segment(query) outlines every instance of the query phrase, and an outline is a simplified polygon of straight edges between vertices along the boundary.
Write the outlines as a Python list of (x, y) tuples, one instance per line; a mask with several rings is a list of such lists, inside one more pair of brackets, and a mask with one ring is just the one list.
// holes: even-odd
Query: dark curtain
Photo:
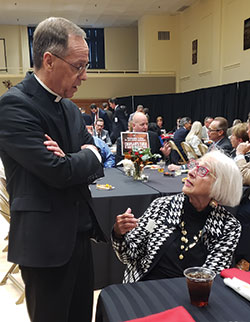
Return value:
[(175, 127), (177, 118), (187, 116), (191, 117), (192, 121), (198, 120), (202, 122), (206, 116), (213, 116), (211, 117), (222, 116), (227, 118), (230, 127), (235, 118), (239, 118), (244, 121), (247, 117), (250, 100), (250, 81), (239, 83), (235, 83), (208, 88), (200, 89), (188, 92), (171, 94), (149, 95), (137, 96), (131, 97), (119, 98), (122, 102), (126, 101), (128, 105), (130, 100), (132, 110), (132, 101), (135, 107), (140, 104), (149, 109), (150, 122), (155, 122), (158, 115), (161, 115), (164, 120), (164, 126), (169, 131)]
[(239, 91), (238, 100), (239, 110), (238, 114), (239, 118), (243, 121), (246, 121), (248, 117), (248, 113), (250, 112), (250, 81), (243, 81), (245, 82), (240, 82), (239, 84), (238, 93)]

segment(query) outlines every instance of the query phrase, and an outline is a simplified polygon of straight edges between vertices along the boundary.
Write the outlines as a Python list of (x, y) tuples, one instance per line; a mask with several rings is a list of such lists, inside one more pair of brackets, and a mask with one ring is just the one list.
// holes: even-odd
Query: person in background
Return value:
[(111, 125), (112, 123), (113, 114), (112, 112), (109, 108), (109, 106), (107, 102), (103, 102), (105, 103), (102, 103), (103, 110), (104, 110), (109, 118)]
[(178, 117), (176, 120), (176, 126), (169, 132), (171, 133), (175, 133), (180, 127), (180, 121), (182, 118), (183, 117)]
[(111, 151), (108, 145), (101, 139), (95, 136), (93, 137), (94, 139), (95, 145), (100, 149), (100, 153), (101, 155), (104, 168), (110, 168), (115, 167), (115, 157), (113, 153)]
[(235, 119), (232, 124), (232, 127), (228, 128), (227, 133), (227, 135), (230, 139), (230, 137), (232, 134), (233, 127), (238, 124), (242, 123), (243, 122), (239, 119)]
[(84, 120), (86, 125), (92, 125), (92, 119), (90, 115), (86, 113), (85, 109), (83, 108), (81, 108), (81, 110), (82, 116)]
[(133, 116), (134, 116), (136, 112), (140, 112), (144, 113), (144, 109), (143, 105), (137, 105), (136, 111), (130, 114), (129, 117), (128, 122), (132, 122)]
[[(199, 121), (195, 121), (192, 125), (190, 132), (187, 135), (185, 139), (185, 142), (189, 144), (193, 149), (196, 155), (199, 157), (202, 155), (198, 146), (202, 143), (201, 138), (202, 129), (202, 125)], [(189, 160), (196, 157), (191, 153), (189, 151), (188, 156), (188, 158)]]
[(10, 202), (10, 223), (8, 260), (19, 265), (25, 286), (25, 294), (29, 317), (32, 322), (69, 322), (82, 321), (91, 322), (93, 301), (93, 265), (90, 238), (105, 241), (105, 237), (98, 224), (94, 212), (93, 204), (88, 185), (98, 178), (97, 172), (101, 169), (101, 157), (95, 145), (92, 137), (88, 132), (78, 107), (70, 100), (82, 82), (87, 79), (88, 58), (89, 52), (84, 31), (73, 23), (63, 18), (50, 17), (44, 20), (36, 27), (33, 40), (33, 52), (34, 72), (28, 72), (22, 82), (8, 90), (0, 99), (0, 155), (4, 165)]
[(227, 121), (224, 117), (216, 117), (211, 123), (208, 129), (208, 131), (209, 139), (213, 142), (209, 147), (208, 151), (210, 151), (215, 148), (223, 150), (225, 153), (229, 155), (232, 150), (232, 146), (229, 139), (227, 137), (228, 122)]
[(166, 130), (163, 125), (163, 118), (162, 116), (158, 116), (156, 119), (156, 124), (160, 130), (161, 132), (161, 134), (166, 134)]
[[(247, 142), (249, 138), (248, 139), (247, 127), (247, 123), (239, 123), (233, 127), (230, 138), (231, 146), (232, 144), (233, 149), (230, 154), (231, 157), (236, 157), (236, 150), (239, 144), (243, 142)], [(245, 155), (246, 160), (249, 161), (249, 155), (247, 152)]]
[(239, 170), (234, 161), (219, 151), (213, 151), (203, 156), (199, 161), (190, 163), (187, 180), (185, 181), (182, 193), (170, 196), (166, 196), (155, 199), (139, 219), (135, 218), (130, 207), (124, 214), (117, 215), (112, 234), (112, 244), (116, 254), (122, 263), (127, 265), (124, 275), (124, 282), (130, 283), (147, 280), (179, 277), (183, 277), (183, 270), (191, 266), (200, 266), (212, 269), (216, 274), (232, 265), (234, 252), (241, 234), (241, 226), (239, 222), (224, 206), (229, 206), (233, 207), (239, 204), (242, 193), (242, 180)]
[[(246, 155), (250, 152), (250, 142), (249, 144), (250, 136), (250, 117), (247, 122), (248, 141), (242, 142), (237, 146), (236, 151), (236, 156), (234, 159), (241, 173), (243, 180), (243, 184), (249, 186), (245, 188), (243, 197), (237, 211), (236, 216), (242, 225), (242, 233), (239, 244), (236, 250), (236, 259), (237, 267), (241, 269), (249, 271), (250, 263), (250, 250), (249, 246), (250, 242), (250, 184), (250, 162)], [(238, 127), (242, 124), (238, 124), (233, 128), (232, 137), (234, 132), (235, 127)]]
[(110, 136), (112, 144), (114, 144), (119, 136), (120, 136), (120, 133), (127, 130), (128, 126), (127, 118), (124, 112), (124, 109), (120, 107), (117, 103), (117, 99), (115, 98), (111, 98), (110, 100), (109, 98), (109, 103), (110, 107), (113, 111), (112, 130)]
[(104, 129), (110, 133), (111, 133), (111, 123), (107, 114), (106, 111), (103, 110), (98, 107), (97, 107), (95, 103), (92, 103), (90, 106), (92, 120), (92, 124), (95, 125), (97, 120), (101, 118), (103, 120), (104, 124)]
[[(166, 143), (162, 146), (158, 136), (157, 133), (156, 133), (152, 131), (148, 131), (148, 120), (145, 114), (140, 112), (136, 112), (133, 118), (132, 122), (133, 132), (147, 132), (149, 137), (149, 143), (152, 155), (153, 154), (159, 154), (159, 153), (165, 156), (168, 156), (170, 152), (170, 148)], [(120, 161), (124, 159), (124, 156), (122, 156), (121, 149), (121, 137), (119, 137), (117, 141), (116, 162), (116, 164), (120, 162)]]
[(208, 133), (208, 129), (210, 125), (213, 120), (214, 119), (210, 116), (206, 116), (208, 117), (205, 117), (204, 122), (204, 126), (202, 128), (202, 140), (205, 141), (209, 139)]
[[(188, 117), (183, 117), (180, 121), (180, 127), (174, 134), (173, 140), (178, 148), (182, 154), (185, 159), (186, 156), (181, 146), (181, 142), (185, 141), (185, 139), (191, 128), (192, 124), (192, 122), (190, 118)], [(172, 150), (170, 156), (171, 163), (178, 164), (179, 160), (180, 162), (180, 157), (176, 150)]]
[(102, 118), (98, 118), (95, 123), (95, 127), (93, 132), (93, 136), (96, 137), (97, 137), (106, 143), (109, 147), (113, 145), (112, 144), (108, 131), (104, 129), (104, 120)]

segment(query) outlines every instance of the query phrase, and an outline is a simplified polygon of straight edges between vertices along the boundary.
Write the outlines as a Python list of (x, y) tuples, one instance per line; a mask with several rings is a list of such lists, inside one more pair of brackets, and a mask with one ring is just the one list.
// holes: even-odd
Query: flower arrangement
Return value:
[(132, 150), (131, 150), (125, 154), (125, 159), (131, 160), (133, 163), (134, 168), (133, 175), (133, 176), (135, 180), (139, 180), (143, 179), (142, 175), (143, 167), (147, 165), (156, 161), (161, 158), (161, 154), (152, 154), (150, 148), (144, 148), (146, 149), (140, 148), (132, 148)]

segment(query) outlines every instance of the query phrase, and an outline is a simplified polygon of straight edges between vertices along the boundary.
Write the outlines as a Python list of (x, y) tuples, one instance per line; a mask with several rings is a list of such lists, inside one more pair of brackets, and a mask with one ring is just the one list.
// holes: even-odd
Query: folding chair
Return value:
[[(24, 288), (24, 287), (12, 274), (16, 273), (20, 270), (17, 264), (12, 264), (10, 268), (0, 283), (0, 285), (5, 285), (8, 279), (10, 279), (13, 283), (22, 293), (18, 300), (17, 299), (16, 304), (21, 304), (24, 300), (25, 295)], [(10, 222), (9, 199), (8, 194), (6, 189), (5, 187), (5, 183), (3, 182), (3, 178), (1, 178), (0, 183), (0, 212), (3, 217), (9, 222)], [(5, 248), (3, 251), (7, 250)]]
[(202, 143), (198, 145), (199, 151), (200, 149), (201, 155), (202, 155), (206, 154), (208, 150), (208, 146), (206, 144)]
[(181, 142), (181, 147), (182, 145), (183, 150), (187, 156), (189, 160), (190, 159), (198, 159), (198, 157), (195, 152), (191, 145), (184, 141), (185, 142)]
[(169, 144), (171, 148), (171, 149), (176, 151), (180, 157), (182, 161), (179, 161), (179, 164), (186, 164), (187, 162), (183, 155), (178, 148), (173, 140), (169, 140)]

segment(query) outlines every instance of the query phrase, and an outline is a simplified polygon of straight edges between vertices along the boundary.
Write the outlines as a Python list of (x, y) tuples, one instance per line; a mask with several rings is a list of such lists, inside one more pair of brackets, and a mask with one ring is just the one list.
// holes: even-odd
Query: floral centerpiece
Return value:
[(145, 166), (154, 162), (160, 159), (162, 155), (158, 154), (152, 154), (150, 148), (132, 148), (129, 152), (125, 153), (125, 159), (130, 160), (132, 161), (133, 167), (134, 168), (130, 168), (130, 173), (126, 173), (129, 175), (132, 175), (135, 180), (144, 180), (143, 171), (144, 166)]

